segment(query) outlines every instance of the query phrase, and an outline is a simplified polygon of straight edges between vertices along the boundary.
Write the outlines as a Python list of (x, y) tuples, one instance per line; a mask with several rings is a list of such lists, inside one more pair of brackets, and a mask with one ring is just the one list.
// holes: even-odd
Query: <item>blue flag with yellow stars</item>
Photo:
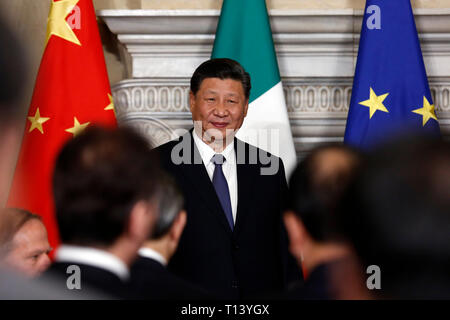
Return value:
[(410, 0), (367, 0), (362, 26), (360, 44), (344, 140), (346, 144), (365, 149), (369, 149), (378, 144), (392, 139), (398, 134), (409, 132), (429, 134), (439, 136), (440, 132), (439, 125), (429, 87), (413, 13)]

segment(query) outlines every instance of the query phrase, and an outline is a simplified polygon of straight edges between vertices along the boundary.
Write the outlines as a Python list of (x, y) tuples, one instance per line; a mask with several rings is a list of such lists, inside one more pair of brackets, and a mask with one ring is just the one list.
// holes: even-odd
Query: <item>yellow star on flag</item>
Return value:
[(75, 6), (80, 0), (61, 0), (59, 1), (52, 1), (51, 6), (50, 13), (48, 19), (47, 27), (47, 31), (46, 46), (52, 34), (73, 43), (81, 46), (81, 44), (77, 37), (69, 25), (66, 20), (68, 15), (70, 14)]
[(37, 109), (34, 116), (32, 116), (28, 117), (28, 119), (31, 123), (31, 125), (29, 131), (30, 132), (31, 132), (35, 129), (39, 130), (41, 133), (42, 134), (44, 133), (42, 124), (49, 120), (51, 118), (45, 117), (41, 117), (40, 114), (39, 108), (37, 108)]
[(383, 102), (389, 94), (389, 93), (377, 96), (372, 88), (370, 88), (370, 98), (367, 100), (360, 102), (359, 104), (370, 108), (370, 118), (369, 116), (370, 120), (374, 114), (377, 110), (389, 113), (389, 112), (384, 105)]
[(116, 114), (115, 112), (115, 108), (112, 95), (108, 93), (108, 97), (110, 101), (110, 103), (106, 108), (105, 106), (104, 110), (113, 110), (114, 114)]
[(425, 126), (427, 122), (428, 122), (430, 118), (435, 119), (437, 122), (437, 118), (435, 112), (435, 107), (434, 105), (430, 105), (429, 101), (424, 96), (423, 103), (423, 108), (416, 109), (411, 112), (424, 116), (423, 117), (423, 126)]
[(65, 130), (65, 131), (73, 134), (73, 137), (75, 137), (83, 131), (90, 123), (91, 122), (85, 122), (87, 123), (80, 124), (77, 118), (75, 116), (74, 118), (74, 126), (71, 128)]

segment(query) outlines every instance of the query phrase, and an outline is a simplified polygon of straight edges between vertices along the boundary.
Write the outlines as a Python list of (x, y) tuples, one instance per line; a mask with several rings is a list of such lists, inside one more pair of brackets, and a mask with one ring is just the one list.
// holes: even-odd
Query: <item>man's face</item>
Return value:
[(11, 250), (5, 258), (5, 262), (7, 266), (24, 274), (29, 277), (35, 277), (39, 275), (47, 269), (51, 262), (48, 255), (51, 250), (51, 248), (48, 241), (46, 228), (40, 220), (36, 219), (31, 219), (22, 226), (15, 235), (12, 241), (12, 246)]
[(210, 141), (210, 137), (214, 137), (214, 141), (226, 140), (229, 144), (237, 131), (242, 125), (244, 119), (247, 113), (248, 105), (248, 101), (245, 96), (243, 87), (241, 82), (233, 79), (206, 78), (202, 82), (198, 91), (195, 95), (191, 92), (190, 95), (190, 108), (196, 127), (197, 133), (200, 133), (197, 126), (201, 123), (201, 133), (204, 140), (206, 139)]

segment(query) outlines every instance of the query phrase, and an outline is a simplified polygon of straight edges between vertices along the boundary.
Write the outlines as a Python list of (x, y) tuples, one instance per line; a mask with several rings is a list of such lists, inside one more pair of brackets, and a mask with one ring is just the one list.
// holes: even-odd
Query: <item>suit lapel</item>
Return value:
[(184, 150), (188, 150), (189, 147), (191, 151), (191, 163), (182, 163), (180, 166), (181, 171), (189, 180), (191, 186), (196, 189), (196, 193), (200, 195), (210, 210), (209, 212), (214, 215), (231, 236), (232, 232), (212, 183), (209, 177), (198, 150), (192, 136), (192, 129), (189, 133), (189, 137), (185, 136), (184, 137), (190, 144), (190, 146), (186, 145)]
[[(249, 164), (249, 145), (235, 138), (235, 146), (237, 161), (237, 171), (238, 193), (238, 202), (236, 220), (234, 232), (236, 237), (237, 236), (245, 223), (246, 219), (251, 208), (252, 199), (254, 192), (254, 187), (258, 173), (258, 166), (254, 164), (253, 165)], [(244, 156), (242, 158), (242, 152), (244, 152)]]

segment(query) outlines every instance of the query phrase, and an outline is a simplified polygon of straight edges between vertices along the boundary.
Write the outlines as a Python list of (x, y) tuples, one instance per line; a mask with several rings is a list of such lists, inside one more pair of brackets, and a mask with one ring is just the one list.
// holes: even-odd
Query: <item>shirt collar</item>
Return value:
[(129, 270), (125, 263), (112, 254), (102, 250), (94, 248), (69, 245), (61, 245), (56, 252), (55, 259), (56, 262), (65, 262), (78, 263), (100, 268), (111, 272), (115, 274), (123, 281), (129, 280)]
[(204, 164), (206, 165), (210, 163), (212, 157), (216, 154), (220, 154), (224, 156), (226, 160), (225, 164), (226, 163), (235, 163), (235, 158), (234, 153), (235, 155), (234, 146), (234, 141), (227, 146), (223, 151), (219, 153), (215, 152), (213, 148), (212, 148), (202, 140), (194, 129), (193, 132), (193, 138), (202, 159)]
[(158, 252), (153, 249), (147, 247), (143, 247), (139, 249), (138, 254), (142, 257), (151, 259), (155, 260), (165, 266), (167, 265), (167, 260)]

